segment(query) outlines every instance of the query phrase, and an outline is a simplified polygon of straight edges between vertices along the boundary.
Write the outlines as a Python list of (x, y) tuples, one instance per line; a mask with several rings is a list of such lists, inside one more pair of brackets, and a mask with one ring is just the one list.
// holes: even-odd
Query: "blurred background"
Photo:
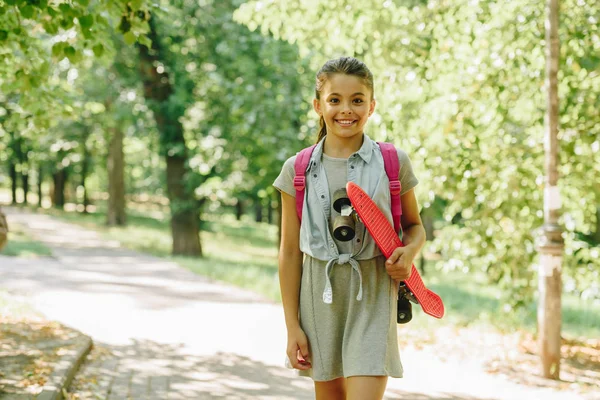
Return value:
[[(544, 218), (544, 136), (547, 111), (545, 25), (547, 18), (545, 1), (517, 0), (395, 0), (211, 1), (42, 1), (0, 0), (0, 203), (34, 210), (94, 229), (130, 248), (174, 260), (199, 274), (247, 287), (278, 301), (277, 254), (279, 239), (279, 194), (271, 185), (286, 159), (316, 140), (318, 120), (312, 109), (315, 73), (326, 60), (348, 54), (365, 62), (375, 76), (376, 111), (365, 130), (375, 140), (392, 142), (410, 155), (419, 184), (416, 189), (428, 240), (418, 266), (426, 282), (444, 298), (448, 315), (443, 322), (422, 318), (418, 328), (433, 341), (440, 323), (451, 329), (483, 328), (535, 337), (539, 255), (535, 247)], [(600, 337), (600, 6), (596, 0), (562, 0), (560, 4), (559, 113), (558, 184), (562, 202), (559, 221), (564, 237), (562, 336), (581, 344)], [(20, 257), (43, 256), (47, 251), (15, 224), (3, 254)]]

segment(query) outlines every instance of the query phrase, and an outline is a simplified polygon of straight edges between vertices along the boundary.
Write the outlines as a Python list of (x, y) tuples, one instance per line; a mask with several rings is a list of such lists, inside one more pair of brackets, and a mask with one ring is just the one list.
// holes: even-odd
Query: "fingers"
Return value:
[(409, 251), (407, 251), (405, 247), (400, 247), (395, 249), (391, 256), (386, 261), (385, 265), (387, 273), (395, 280), (400, 281), (408, 279), (410, 277), (412, 270), (412, 258)]
[(386, 261), (386, 266), (389, 265), (391, 265), (397, 262), (404, 252), (404, 248), (400, 247), (399, 247), (395, 249), (390, 257)]
[(309, 354), (308, 345), (307, 341), (299, 341), (298, 346), (299, 344), (299, 353), (300, 357), (306, 361), (309, 361)]
[[(292, 349), (289, 349), (287, 353), (291, 366), (295, 369), (303, 370), (307, 370), (311, 368), (311, 364), (309, 360), (309, 356), (308, 347), (306, 343), (304, 343), (303, 346), (298, 346)], [(301, 351), (301, 347), (305, 349)]]

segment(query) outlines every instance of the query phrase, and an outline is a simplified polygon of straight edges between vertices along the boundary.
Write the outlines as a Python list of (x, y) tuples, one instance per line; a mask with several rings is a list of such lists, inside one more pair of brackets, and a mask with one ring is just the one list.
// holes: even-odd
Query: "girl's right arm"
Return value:
[(279, 254), (279, 278), (286, 325), (288, 333), (287, 355), (293, 367), (297, 369), (305, 370), (310, 368), (308, 346), (308, 342), (299, 322), (299, 302), (303, 255), (299, 248), (300, 224), (296, 211), (296, 199), (285, 192), (281, 192), (282, 205), (281, 228), (281, 242)]

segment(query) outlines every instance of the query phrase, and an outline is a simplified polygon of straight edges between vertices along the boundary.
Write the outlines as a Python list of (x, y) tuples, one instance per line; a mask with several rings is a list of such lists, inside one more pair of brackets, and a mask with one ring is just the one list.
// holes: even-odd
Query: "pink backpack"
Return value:
[[(385, 169), (389, 180), (389, 185), (391, 197), (391, 208), (395, 231), (399, 233), (401, 227), (400, 223), (402, 212), (400, 193), (401, 193), (401, 184), (399, 180), (399, 174), (400, 168), (397, 151), (393, 144), (384, 142), (378, 142), (383, 156)], [(313, 145), (299, 152), (295, 161), (295, 168), (294, 187), (296, 190), (296, 207), (298, 216), (301, 221), (303, 207), (306, 181), (305, 174), (313, 151), (316, 145)]]

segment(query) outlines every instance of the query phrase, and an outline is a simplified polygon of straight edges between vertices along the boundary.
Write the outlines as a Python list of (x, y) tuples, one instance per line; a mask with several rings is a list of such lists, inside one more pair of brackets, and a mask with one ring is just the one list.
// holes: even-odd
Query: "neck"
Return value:
[(331, 157), (338, 158), (348, 158), (354, 153), (358, 151), (361, 147), (363, 143), (364, 139), (364, 134), (360, 134), (349, 138), (342, 138), (332, 135), (327, 135), (323, 147), (323, 152), (327, 155)]

